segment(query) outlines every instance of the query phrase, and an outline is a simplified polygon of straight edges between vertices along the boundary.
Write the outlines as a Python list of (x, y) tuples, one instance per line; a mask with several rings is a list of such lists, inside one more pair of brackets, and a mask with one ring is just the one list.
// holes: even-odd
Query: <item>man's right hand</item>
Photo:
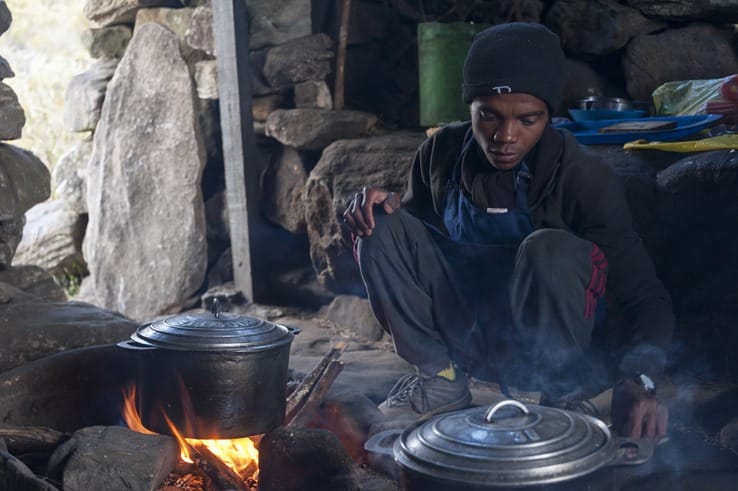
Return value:
[(365, 187), (362, 191), (356, 194), (343, 214), (344, 221), (351, 232), (360, 237), (370, 236), (375, 226), (374, 215), (374, 206), (381, 206), (383, 211), (388, 214), (391, 214), (401, 206), (401, 198), (397, 193), (371, 188)]
[(668, 408), (663, 404), (652, 394), (647, 394), (634, 381), (626, 380), (614, 386), (611, 408), (612, 422), (617, 432), (622, 436), (633, 438), (647, 438), (656, 443), (666, 436), (668, 423)]

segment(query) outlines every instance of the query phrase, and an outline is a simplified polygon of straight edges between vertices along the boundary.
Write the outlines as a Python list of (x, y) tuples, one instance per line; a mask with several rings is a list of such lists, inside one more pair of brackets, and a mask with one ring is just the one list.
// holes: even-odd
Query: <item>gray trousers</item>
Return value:
[(477, 379), (498, 382), (525, 390), (544, 391), (557, 397), (590, 385), (596, 386), (585, 392), (595, 392), (608, 384), (607, 366), (590, 350), (595, 321), (593, 302), (593, 285), (599, 285), (602, 293), (606, 276), (606, 260), (593, 265), (594, 244), (562, 230), (542, 229), (533, 232), (516, 248), (493, 246), (469, 246), (454, 243), (402, 209), (390, 215), (376, 213), (373, 235), (358, 240), (359, 264), (373, 312), (379, 322), (392, 336), (397, 354), (427, 374), (435, 374), (453, 362)]

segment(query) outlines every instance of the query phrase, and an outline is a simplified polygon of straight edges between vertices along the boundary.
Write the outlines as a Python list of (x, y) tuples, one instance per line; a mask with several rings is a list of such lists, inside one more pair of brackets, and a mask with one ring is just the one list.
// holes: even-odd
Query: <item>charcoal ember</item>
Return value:
[(308, 489), (319, 489), (323, 491), (347, 491), (360, 489), (357, 469), (336, 435), (326, 430), (319, 429), (279, 428), (263, 436), (259, 449), (260, 461), (259, 491), (300, 491)]
[(161, 485), (156, 491), (206, 491), (208, 488), (207, 478), (201, 475), (194, 473), (189, 473), (182, 475), (174, 473), (170, 473)]

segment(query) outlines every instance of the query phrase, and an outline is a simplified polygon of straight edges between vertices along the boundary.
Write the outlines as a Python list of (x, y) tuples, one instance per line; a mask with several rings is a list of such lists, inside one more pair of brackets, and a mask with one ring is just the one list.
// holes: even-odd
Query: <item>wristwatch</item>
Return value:
[(644, 390), (644, 392), (650, 395), (655, 395), (656, 391), (656, 385), (651, 377), (644, 373), (639, 373), (634, 377), (634, 381)]

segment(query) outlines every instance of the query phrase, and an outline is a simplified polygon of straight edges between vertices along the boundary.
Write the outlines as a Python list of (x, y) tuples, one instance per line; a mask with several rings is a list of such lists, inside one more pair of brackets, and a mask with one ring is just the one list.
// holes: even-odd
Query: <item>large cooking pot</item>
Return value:
[(285, 412), (285, 398), (290, 345), (293, 339), (293, 329), (253, 317), (218, 311), (217, 301), (212, 311), (179, 315), (145, 324), (118, 346), (131, 350), (137, 361), (137, 400), (142, 421), (147, 428), (158, 433), (172, 434), (167, 417), (184, 436), (203, 439), (228, 439), (264, 433), (282, 425)]
[(613, 465), (642, 463), (649, 459), (653, 451), (653, 445), (648, 440), (615, 439), (603, 422), (589, 416), (561, 409), (534, 405), (525, 405), (515, 400), (505, 400), (491, 407), (479, 407), (438, 415), (424, 422), (420, 421), (403, 430), (389, 430), (378, 433), (366, 442), (365, 447), (368, 451), (391, 455), (400, 467), (401, 480), (406, 491), (437, 489), (452, 491), (516, 489), (520, 488), (597, 490), (608, 489), (607, 477), (602, 472), (602, 468)]

